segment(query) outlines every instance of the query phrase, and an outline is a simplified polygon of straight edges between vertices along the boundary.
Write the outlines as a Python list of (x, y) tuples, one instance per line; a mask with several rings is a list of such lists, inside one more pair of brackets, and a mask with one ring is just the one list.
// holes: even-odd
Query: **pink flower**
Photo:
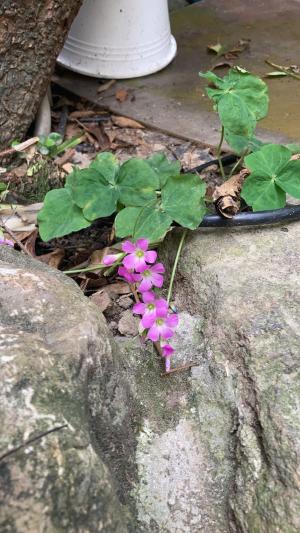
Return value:
[(135, 245), (130, 241), (125, 241), (122, 246), (122, 250), (127, 254), (123, 261), (123, 265), (129, 270), (133, 269), (137, 272), (141, 272), (145, 268), (147, 267), (147, 263), (155, 263), (158, 254), (154, 251), (147, 251), (149, 243), (147, 239), (138, 239)]
[(0, 245), (8, 245), (6, 246), (14, 247), (14, 242), (10, 240), (4, 238), (0, 238)]
[(155, 321), (148, 331), (147, 338), (155, 342), (161, 339), (166, 340), (172, 337), (174, 333), (173, 329), (178, 325), (178, 314), (172, 314), (165, 316), (159, 316), (158, 312)]
[(146, 265), (140, 272), (142, 280), (138, 288), (139, 291), (142, 292), (150, 291), (153, 286), (161, 288), (163, 284), (163, 277), (161, 274), (165, 272), (165, 269), (162, 263), (157, 263), (151, 267)]
[(118, 275), (124, 279), (130, 284), (133, 284), (141, 280), (141, 276), (140, 275), (133, 272), (133, 270), (127, 270), (124, 266), (120, 266), (118, 270)]
[(170, 344), (163, 344), (165, 345), (161, 345), (162, 351), (162, 356), (165, 357), (165, 371), (166, 373), (170, 372), (171, 368), (171, 357), (173, 354), (175, 350), (174, 349)]
[(107, 254), (103, 259), (103, 264), (109, 266), (111, 265), (120, 259), (125, 254), (121, 253), (118, 253), (120, 254)]
[(170, 357), (166, 357), (165, 360), (165, 372), (168, 373), (170, 372), (171, 368), (171, 364)]
[(164, 357), (168, 357), (172, 356), (175, 350), (174, 349), (170, 344), (163, 344), (165, 345), (161, 345), (162, 350), (162, 354)]
[(156, 298), (156, 295), (152, 292), (143, 292), (142, 295), (143, 302), (138, 303), (133, 306), (133, 313), (142, 315), (141, 323), (144, 329), (151, 327), (155, 321), (157, 313), (161, 316), (167, 316), (168, 312), (168, 304), (166, 300), (162, 298)]

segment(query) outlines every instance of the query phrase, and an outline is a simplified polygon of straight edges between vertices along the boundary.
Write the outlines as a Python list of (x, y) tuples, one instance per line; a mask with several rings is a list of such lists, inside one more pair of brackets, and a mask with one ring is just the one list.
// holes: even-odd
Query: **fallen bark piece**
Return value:
[(213, 200), (215, 204), (216, 209), (219, 214), (226, 218), (231, 218), (239, 212), (240, 208), (240, 194), (243, 183), (245, 179), (250, 173), (247, 169), (242, 169), (238, 174), (234, 175), (222, 185), (218, 187), (216, 187), (213, 193)]

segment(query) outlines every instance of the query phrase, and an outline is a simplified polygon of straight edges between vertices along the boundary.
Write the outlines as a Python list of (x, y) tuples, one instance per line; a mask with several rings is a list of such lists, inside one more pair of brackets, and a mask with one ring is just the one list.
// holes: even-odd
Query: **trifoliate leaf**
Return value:
[(162, 197), (162, 210), (166, 212), (169, 216), (179, 224), (190, 229), (196, 229), (199, 225), (203, 218), (205, 213), (204, 198), (206, 186), (202, 180), (197, 175), (191, 174), (186, 174), (169, 178), (166, 184), (162, 190), (161, 199)]
[(266, 116), (268, 109), (268, 88), (264, 81), (257, 77), (242, 69), (233, 68), (229, 72), (223, 79), (210, 72), (201, 75), (216, 87), (215, 89), (207, 88), (207, 94), (215, 103), (223, 126), (232, 133), (239, 135), (251, 136), (256, 126), (256, 122)]
[(253, 211), (260, 211), (276, 209), (284, 207), (286, 202), (286, 194), (275, 182), (275, 181), (265, 176), (261, 176), (254, 173), (249, 176), (245, 181), (243, 186), (241, 195), (248, 205), (252, 207)]
[(156, 200), (156, 190), (160, 188), (159, 178), (157, 174), (145, 160), (133, 158), (122, 165), (117, 178), (117, 182), (119, 194), (119, 199), (120, 203), (126, 206), (143, 206), (150, 203), (152, 201)]
[(66, 186), (70, 189), (74, 201), (83, 211), (83, 215), (90, 220), (94, 220), (101, 217), (105, 217), (111, 215), (116, 209), (118, 197), (118, 192), (116, 186), (108, 182), (102, 174), (94, 168), (78, 170), (76, 168), (73, 173), (69, 175), (66, 182)]
[(285, 207), (286, 192), (296, 198), (300, 198), (300, 160), (291, 160), (291, 152), (287, 147), (280, 145), (265, 145), (261, 150), (246, 157), (245, 162), (246, 167), (251, 171), (251, 175), (245, 180), (241, 195), (245, 200), (255, 211), (260, 210), (267, 210)]
[(279, 186), (287, 193), (295, 198), (300, 199), (300, 160), (291, 160), (287, 165), (281, 172), (278, 177), (276, 181)]
[(162, 153), (155, 153), (154, 155), (147, 159), (147, 162), (151, 167), (157, 174), (159, 178), (160, 182), (160, 187), (163, 187), (170, 176), (175, 176), (179, 174), (181, 166), (179, 161), (169, 161), (166, 156)]
[(156, 242), (163, 239), (172, 222), (172, 218), (167, 214), (161, 211), (158, 203), (150, 207), (128, 207), (119, 212), (115, 221), (116, 235), (121, 238), (130, 236), (136, 239), (142, 237), (146, 238), (151, 242)]
[(291, 152), (285, 146), (273, 144), (268, 144), (263, 147), (257, 152), (253, 154), (248, 155), (245, 159), (245, 164), (248, 169), (252, 172), (262, 176), (268, 177), (271, 179), (276, 179), (279, 174), (285, 167), (290, 160), (291, 156)]
[(225, 139), (230, 146), (236, 153), (240, 155), (241, 153), (246, 151), (250, 152), (254, 152), (260, 149), (265, 144), (253, 135), (249, 137), (240, 135), (236, 135), (228, 130), (225, 130)]
[(73, 201), (69, 190), (65, 188), (50, 190), (46, 195), (43, 208), (38, 215), (39, 232), (43, 241), (48, 241), (54, 238), (63, 236), (73, 232), (78, 231), (91, 225), (91, 222), (84, 217), (81, 210)]
[(94, 169), (102, 175), (109, 184), (115, 184), (117, 174), (119, 170), (119, 164), (117, 159), (112, 153), (108, 152), (103, 152), (98, 154), (91, 164), (89, 168)]

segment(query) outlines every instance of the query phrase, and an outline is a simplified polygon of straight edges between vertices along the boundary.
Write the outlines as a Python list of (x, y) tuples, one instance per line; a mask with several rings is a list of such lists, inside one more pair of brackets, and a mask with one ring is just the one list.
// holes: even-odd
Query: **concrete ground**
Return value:
[[(198, 77), (198, 72), (208, 70), (218, 59), (207, 52), (207, 45), (219, 42), (227, 46), (234, 46), (241, 39), (251, 39), (249, 50), (245, 51), (233, 62), (261, 76), (273, 69), (264, 62), (269, 58), (274, 62), (283, 65), (300, 64), (299, 56), (300, 36), (300, 0), (294, 0), (251, 0), (244, 2), (237, 0), (203, 0), (199, 3), (171, 12), (172, 31), (178, 43), (178, 54), (172, 64), (157, 74), (132, 80), (121, 80), (105, 93), (96, 93), (99, 86), (99, 80), (60, 70), (56, 79), (61, 85), (77, 94), (120, 114), (132, 117), (149, 125), (171, 133), (211, 145), (217, 145), (219, 124), (210, 103), (204, 94), (205, 82)], [(300, 140), (300, 81), (289, 77), (268, 79), (270, 94), (270, 114), (261, 124), (260, 135), (262, 139), (274, 141)], [(115, 97), (116, 90), (121, 87), (128, 90), (130, 97), (123, 103), (118, 102)], [(220, 75), (226, 74), (227, 68), (216, 71)]]

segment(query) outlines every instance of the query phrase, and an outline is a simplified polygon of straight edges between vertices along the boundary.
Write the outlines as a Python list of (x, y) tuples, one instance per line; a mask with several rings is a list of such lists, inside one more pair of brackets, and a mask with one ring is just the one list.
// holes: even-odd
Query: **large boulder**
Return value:
[[(189, 235), (178, 266), (174, 299), (180, 313), (180, 324), (176, 335), (174, 365), (195, 364), (191, 369), (165, 377), (159, 360), (149, 345), (140, 345), (139, 340), (121, 337), (111, 340), (102, 315), (64, 275), (10, 250), (0, 249), (0, 282), (5, 288), (0, 292), (1, 320), (6, 332), (1, 337), (1, 413), (0, 446), (2, 454), (13, 452), (0, 462), (3, 489), (0, 529), (6, 532), (39, 531), (42, 523), (46, 532), (128, 531), (146, 533), (230, 533), (296, 533), (300, 531), (300, 436), (299, 259), (300, 225), (292, 224), (285, 228), (277, 227), (256, 229), (200, 230)], [(170, 271), (180, 235), (179, 230), (169, 235), (161, 251), (161, 256)], [(64, 424), (68, 425), (27, 445), (28, 440)]]
[[(51, 269), (38, 262), (2, 246), (0, 252), (0, 430), (0, 533), (77, 532), (125, 532), (127, 515), (117, 495), (114, 478), (95, 448), (90, 423), (92, 413), (99, 412), (105, 406), (100, 398), (99, 385), (107, 401), (112, 394), (103, 392), (105, 387), (113, 386), (110, 368), (116, 366), (104, 318), (81, 292), (74, 282), (59, 272)], [(94, 407), (89, 405), (89, 385), (93, 390)], [(115, 416), (124, 421), (115, 401)], [(118, 433), (121, 424), (115, 419), (114, 433)], [(107, 421), (108, 414), (103, 413), (103, 421)], [(102, 437), (107, 445), (107, 432)], [(126, 437), (129, 443), (130, 436), (127, 431)], [(98, 388), (93, 386), (95, 380)]]

